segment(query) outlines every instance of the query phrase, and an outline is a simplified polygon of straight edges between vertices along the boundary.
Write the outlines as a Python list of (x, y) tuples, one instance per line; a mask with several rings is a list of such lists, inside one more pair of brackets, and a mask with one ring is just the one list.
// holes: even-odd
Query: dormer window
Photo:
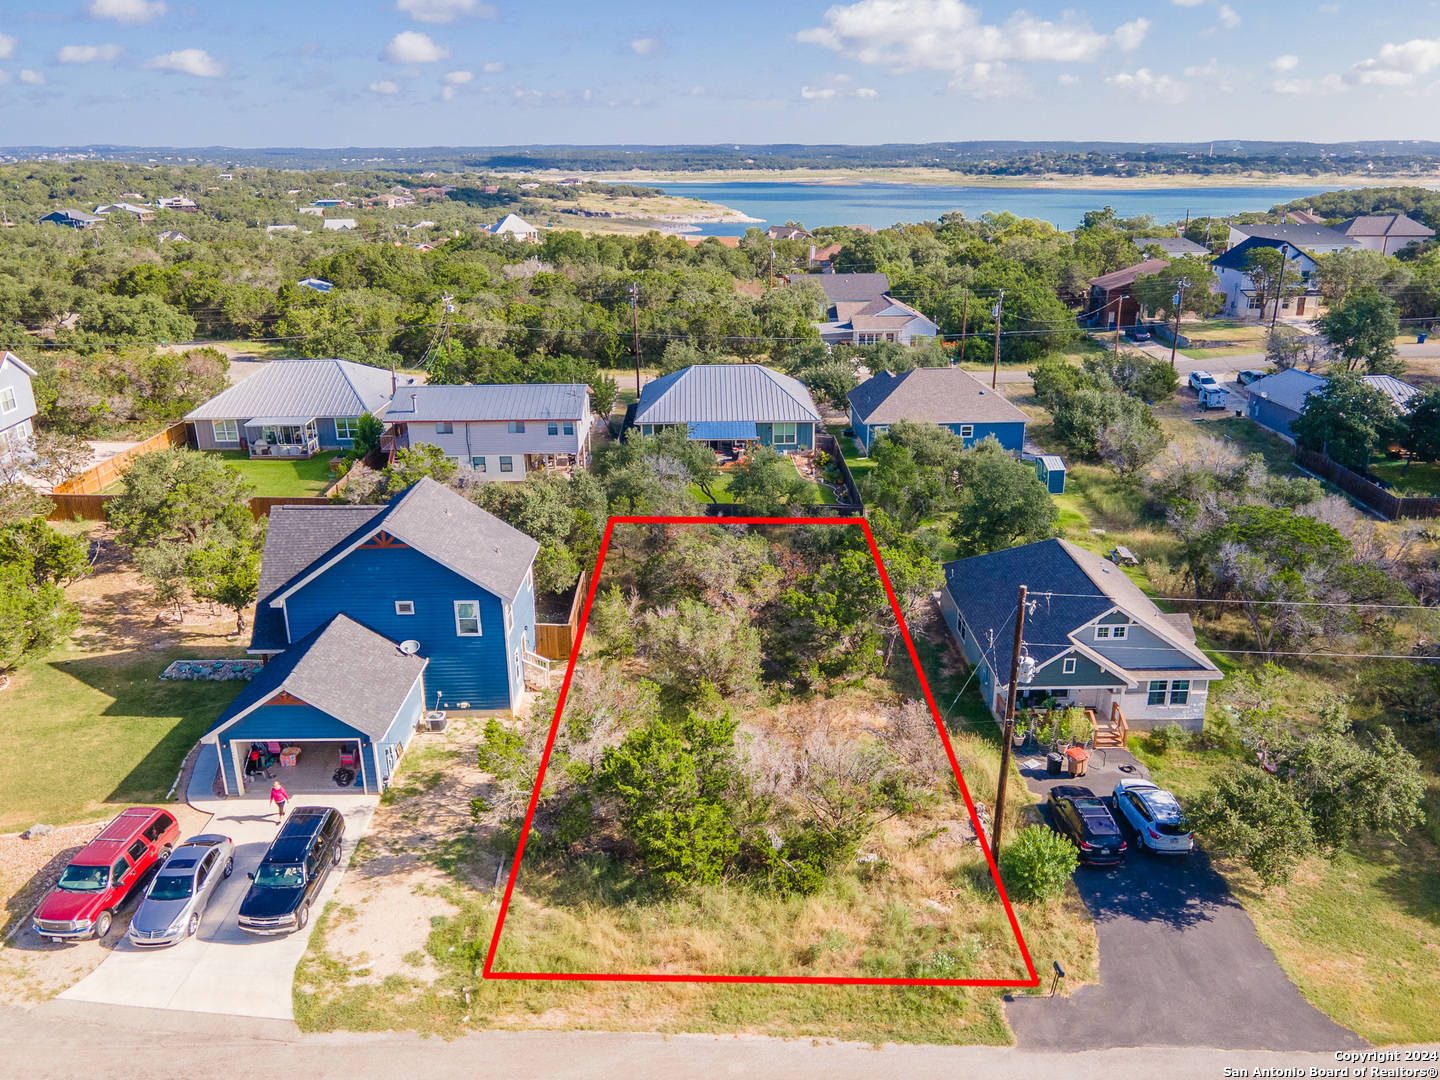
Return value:
[(413, 601), (395, 601), (395, 614), (403, 616), (415, 615), (415, 606)]
[(1128, 625), (1103, 625), (1096, 628), (1095, 636), (1096, 640), (1114, 640), (1125, 639), (1128, 635)]

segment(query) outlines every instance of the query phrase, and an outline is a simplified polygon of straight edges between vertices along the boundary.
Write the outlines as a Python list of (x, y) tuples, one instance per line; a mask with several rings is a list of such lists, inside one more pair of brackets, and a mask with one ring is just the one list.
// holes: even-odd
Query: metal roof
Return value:
[(1169, 260), (1152, 258), (1092, 279), (1087, 284), (1105, 290), (1133, 284), (1138, 276), (1155, 274), (1170, 265)]
[(819, 423), (821, 419), (807, 389), (795, 379), (755, 364), (734, 365), (694, 365), (655, 380), (643, 388), (633, 420), (634, 424), (670, 424), (712, 421), (799, 422)]
[(1206, 247), (1185, 237), (1137, 237), (1133, 242), (1141, 251), (1150, 246), (1158, 246), (1167, 257), (1180, 257), (1192, 255), (1208, 255), (1209, 251)]
[(292, 359), (268, 362), (258, 371), (187, 414), (186, 421), (222, 419), (248, 419), (259, 416), (356, 417), (367, 411), (378, 415), (391, 397), (392, 374), (387, 370), (338, 359)]
[(1306, 397), (1324, 387), (1326, 381), (1323, 377), (1291, 368), (1252, 382), (1247, 389), (1252, 397), (1258, 397), (1298, 414), (1303, 411)]
[(210, 732), (217, 732), (283, 691), (375, 739), (385, 735), (429, 661), (421, 656), (403, 654), (395, 643), (340, 613), (267, 663), (220, 717)]
[(245, 422), (245, 427), (266, 426), (304, 426), (317, 418), (313, 415), (305, 415), (303, 416), (270, 416), (253, 418)]
[(754, 421), (709, 421), (689, 424), (687, 437), (692, 440), (703, 441), (742, 441), (759, 439), (757, 429)]
[(1000, 393), (987, 387), (969, 373), (957, 367), (917, 368), (901, 375), (881, 371), (850, 392), (848, 398), (863, 424), (888, 424), (904, 419), (944, 424), (963, 423), (1029, 423), (1029, 417)]
[(1402, 413), (1409, 413), (1409, 400), (1419, 392), (1418, 388), (1390, 375), (1364, 375), (1362, 380), (1387, 396), (1396, 410)]
[(1064, 472), (1066, 467), (1061, 457), (1054, 455), (1041, 455), (1037, 458), (1043, 465), (1048, 472)]
[(583, 421), (590, 415), (589, 387), (583, 383), (565, 384), (487, 384), (465, 385), (417, 385), (399, 391), (380, 418), (388, 422), (535, 420), (557, 419)]

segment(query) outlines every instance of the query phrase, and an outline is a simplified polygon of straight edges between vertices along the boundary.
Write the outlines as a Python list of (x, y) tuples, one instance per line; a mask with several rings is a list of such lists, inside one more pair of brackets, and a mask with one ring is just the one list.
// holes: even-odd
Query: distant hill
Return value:
[(1045, 173), (1136, 176), (1170, 174), (1208, 175), (1253, 172), (1293, 175), (1371, 171), (1387, 175), (1440, 165), (1440, 141), (1367, 141), (1325, 144), (1302, 142), (1219, 140), (1205, 143), (1166, 143), (981, 141), (860, 146), (783, 144), (424, 147), (275, 148), (87, 146), (21, 146), (0, 148), (0, 161), (47, 159), (312, 169), (423, 171), (611, 171), (631, 169), (674, 171), (924, 167), (947, 169), (966, 175), (1029, 175)]

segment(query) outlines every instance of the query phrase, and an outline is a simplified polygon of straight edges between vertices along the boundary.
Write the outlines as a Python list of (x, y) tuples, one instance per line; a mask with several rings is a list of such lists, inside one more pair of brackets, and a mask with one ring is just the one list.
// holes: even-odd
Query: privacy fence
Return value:
[(1389, 520), (1404, 518), (1426, 519), (1440, 517), (1440, 498), (1426, 497), (1400, 497), (1333, 461), (1327, 455), (1297, 446), (1294, 459), (1299, 467), (1333, 484), (1357, 501)]

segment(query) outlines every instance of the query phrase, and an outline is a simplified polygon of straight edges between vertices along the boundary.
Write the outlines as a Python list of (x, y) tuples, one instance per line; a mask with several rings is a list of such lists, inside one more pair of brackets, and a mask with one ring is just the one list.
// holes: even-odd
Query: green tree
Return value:
[(1363, 363), (1370, 374), (1404, 375), (1406, 366), (1396, 356), (1395, 339), (1399, 332), (1398, 316), (1395, 304), (1371, 285), (1351, 291), (1342, 299), (1330, 306), (1317, 322), (1317, 328), (1335, 350), (1337, 360), (1347, 372), (1353, 371)]
[(534, 579), (536, 590), (543, 593), (560, 594), (574, 586), (580, 574), (580, 565), (566, 544), (553, 542), (542, 546), (536, 557), (534, 565)]
[(761, 445), (730, 472), (729, 492), (735, 502), (747, 505), (756, 516), (783, 516), (791, 505), (805, 504), (810, 498), (810, 487), (798, 474), (792, 462), (772, 447)]
[(771, 654), (797, 679), (815, 684), (831, 678), (852, 678), (880, 670), (884, 644), (879, 616), (889, 602), (869, 550), (849, 549), (829, 559), (817, 573), (802, 577), (779, 597), (775, 618), (769, 632)]
[(635, 634), (637, 653), (649, 662), (649, 678), (685, 696), (693, 698), (709, 686), (726, 696), (756, 690), (761, 667), (760, 632), (749, 625), (742, 612), (713, 610), (698, 601), (681, 600), (676, 606), (645, 611)]
[(1038, 478), (1032, 465), (1016, 459), (996, 444), (983, 444), (976, 450), (959, 498), (952, 534), (962, 556), (983, 554), (1049, 538), (1054, 532), (1058, 511), (1045, 486)]
[(1401, 420), (1400, 444), (1408, 456), (1404, 467), (1407, 471), (1412, 459), (1432, 463), (1440, 459), (1440, 388), (1430, 387), (1413, 396), (1408, 402), (1409, 411)]
[(347, 456), (353, 460), (362, 460), (379, 446), (384, 427), (383, 421), (367, 411), (361, 414), (357, 421), (355, 433), (352, 439), (352, 444)]
[(1390, 439), (1401, 435), (1401, 427), (1388, 396), (1348, 370), (1333, 372), (1324, 386), (1307, 396), (1301, 415), (1291, 423), (1291, 433), (1299, 445), (1326, 454), (1338, 463), (1361, 474), (1367, 471), (1370, 457)]
[(64, 534), (54, 529), (42, 518), (37, 516), (26, 522), (0, 526), (0, 565), (20, 566), (29, 578), (38, 584), (68, 584), (86, 575), (89, 571), (87, 545), (81, 538)]
[(1084, 370), (1096, 379), (1096, 386), (1113, 385), (1124, 393), (1148, 403), (1168, 401), (1174, 394), (1179, 384), (1179, 377), (1168, 361), (1136, 350), (1126, 350), (1116, 355), (1110, 354), (1097, 358), (1087, 358), (1084, 363)]
[(1169, 265), (1152, 274), (1137, 277), (1132, 287), (1132, 295), (1143, 308), (1154, 316), (1173, 322), (1177, 305), (1176, 298), (1183, 296), (1184, 310), (1204, 317), (1212, 314), (1223, 305), (1224, 295), (1211, 290), (1219, 283), (1207, 259), (1187, 256), (1171, 260)]
[(253, 520), (246, 503), (255, 490), (241, 479), (240, 474), (212, 455), (185, 449), (169, 449), (149, 452), (133, 460), (121, 479), (121, 491), (107, 504), (107, 518), (121, 542), (135, 551), (176, 535), (191, 543), (209, 526), (222, 525), (235, 535), (249, 535)]
[(1045, 826), (1037, 824), (1023, 829), (1002, 849), (1000, 864), (1001, 874), (1012, 896), (1032, 902), (1043, 902), (1063, 896), (1068, 882), (1078, 866), (1078, 851), (1069, 840)]
[(185, 574), (191, 592), (199, 598), (217, 603), (235, 613), (237, 622), (235, 635), (242, 636), (246, 630), (245, 613), (257, 599), (262, 554), (249, 535), (237, 537), (223, 529), (215, 529), (203, 542), (191, 548), (186, 555)]
[(0, 563), (0, 674), (7, 674), (57, 648), (79, 625), (80, 613), (68, 600), (60, 587), (52, 582), (37, 582), (20, 563)]
[(1303, 289), (1300, 270), (1278, 248), (1266, 247), (1257, 247), (1249, 250), (1241, 269), (1250, 279), (1254, 298), (1258, 301), (1262, 319), (1268, 308), (1284, 299), (1299, 294)]
[(393, 462), (383, 469), (380, 489), (383, 502), (406, 490), (427, 477), (441, 484), (448, 484), (458, 472), (458, 465), (437, 446), (427, 443), (401, 449), (396, 452)]
[(152, 586), (152, 599), (163, 607), (171, 608), (177, 617), (183, 616), (184, 605), (192, 596), (190, 562), (196, 546), (190, 542), (163, 539), (133, 551), (133, 558), (141, 577)]
[(1123, 408), (1099, 431), (1096, 446), (1099, 457), (1114, 469), (1120, 477), (1134, 476), (1144, 470), (1157, 458), (1168, 442), (1168, 438), (1153, 420), (1153, 416), (1134, 408)]
[(1217, 851), (1246, 864), (1266, 887), (1286, 882), (1304, 859), (1314, 851), (1315, 839), (1310, 818), (1301, 802), (1277, 779), (1254, 767), (1235, 764), (1220, 774), (1211, 788), (1203, 792), (1187, 805), (1187, 814), (1195, 831)]

